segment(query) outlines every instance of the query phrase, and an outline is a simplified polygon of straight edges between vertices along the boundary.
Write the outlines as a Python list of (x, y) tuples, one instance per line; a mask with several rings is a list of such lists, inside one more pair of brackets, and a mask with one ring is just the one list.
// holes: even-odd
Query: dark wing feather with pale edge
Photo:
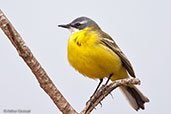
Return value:
[(127, 70), (132, 77), (135, 77), (135, 74), (133, 68), (131, 64), (127, 58), (117, 45), (111, 37), (107, 34), (103, 32), (103, 34), (101, 34), (101, 39), (102, 37), (101, 41), (113, 51), (119, 56), (123, 64), (123, 65)]

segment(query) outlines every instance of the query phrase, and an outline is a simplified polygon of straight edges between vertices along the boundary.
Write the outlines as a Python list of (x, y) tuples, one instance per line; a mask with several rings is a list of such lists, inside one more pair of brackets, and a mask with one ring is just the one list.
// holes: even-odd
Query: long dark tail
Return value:
[(142, 94), (135, 86), (128, 87), (124, 86), (120, 87), (123, 92), (127, 98), (132, 107), (137, 111), (140, 109), (145, 109), (144, 104), (145, 102), (149, 102), (149, 99)]

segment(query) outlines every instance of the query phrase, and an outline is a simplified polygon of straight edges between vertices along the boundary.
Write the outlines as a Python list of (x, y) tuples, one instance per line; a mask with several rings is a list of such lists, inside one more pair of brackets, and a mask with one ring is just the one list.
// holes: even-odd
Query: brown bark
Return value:
[(12, 25), (0, 9), (0, 26), (3, 31), (9, 39), (16, 49), (20, 57), (22, 57), (22, 58), (29, 67), (37, 79), (39, 83), (41, 88), (47, 93), (56, 105), (63, 114), (78, 114), (67, 101), (60, 92), (55, 86), (52, 81), (48, 76), (44, 69), (42, 67), (33, 55), (30, 49), (26, 46), (25, 42), (24, 42), (19, 34)]

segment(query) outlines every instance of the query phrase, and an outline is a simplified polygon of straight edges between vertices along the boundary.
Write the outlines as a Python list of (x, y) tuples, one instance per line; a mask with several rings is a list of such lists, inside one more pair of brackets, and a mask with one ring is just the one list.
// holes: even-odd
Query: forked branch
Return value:
[(113, 82), (106, 86), (102, 86), (92, 98), (93, 99), (91, 99), (88, 101), (86, 106), (80, 114), (89, 114), (94, 108), (96, 106), (108, 95), (115, 89), (118, 87), (123, 86), (127, 86), (131, 84), (137, 85), (135, 84), (140, 84), (140, 80), (137, 78), (127, 78), (129, 79), (125, 79), (117, 80)]

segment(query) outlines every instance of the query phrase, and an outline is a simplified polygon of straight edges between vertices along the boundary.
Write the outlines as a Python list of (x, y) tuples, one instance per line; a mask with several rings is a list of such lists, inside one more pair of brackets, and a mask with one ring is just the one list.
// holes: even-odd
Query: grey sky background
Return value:
[[(0, 0), (0, 7), (15, 27), (41, 64), (47, 72), (57, 87), (73, 107), (79, 112), (84, 108), (86, 102), (94, 91), (98, 83), (98, 81), (84, 77), (73, 69), (69, 64), (67, 60), (67, 42), (70, 35), (69, 31), (57, 27), (58, 24), (65, 24), (80, 16), (86, 16), (91, 18), (97, 22), (103, 30), (112, 36), (122, 50), (127, 56), (133, 65), (136, 75), (142, 82), (138, 88), (150, 99), (150, 103), (146, 104), (144, 111), (140, 110), (137, 114), (170, 114), (171, 90), (171, 72), (170, 68), (171, 60), (171, 51), (170, 53), (171, 45), (171, 0), (102, 0), (104, 1), (96, 0), (60, 0), (31, 0), (27, 1), (21, 0)], [(24, 62), (18, 55), (16, 51), (12, 45), (0, 29), (0, 76), (1, 80), (0, 85), (0, 114), (3, 114), (3, 109), (30, 109), (32, 114), (61, 114), (52, 101), (40, 87), (37, 81), (30, 70)], [(96, 110), (93, 111), (92, 114), (136, 114), (137, 112), (133, 110), (119, 89), (112, 92), (113, 98), (110, 95), (102, 102), (103, 106), (98, 105)]]

